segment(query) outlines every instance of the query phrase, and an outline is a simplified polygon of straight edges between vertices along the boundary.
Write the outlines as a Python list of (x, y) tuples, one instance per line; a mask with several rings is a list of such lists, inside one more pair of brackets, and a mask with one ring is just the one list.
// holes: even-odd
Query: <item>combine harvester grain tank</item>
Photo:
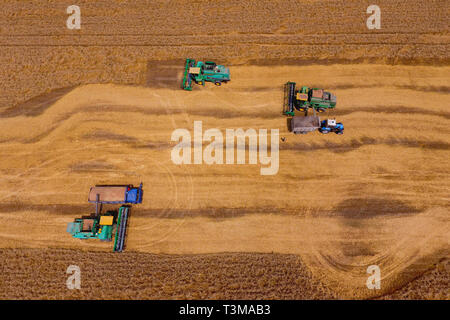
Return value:
[[(91, 187), (88, 198), (88, 202), (95, 204), (95, 213), (90, 216), (75, 219), (75, 221), (68, 224), (67, 230), (74, 238), (83, 239), (99, 239), (102, 241), (112, 241), (113, 231), (115, 227), (114, 245), (113, 252), (122, 252), (125, 247), (128, 223), (131, 210), (131, 204), (138, 204), (142, 203), (143, 192), (142, 182), (138, 188), (131, 185), (99, 185)], [(110, 210), (102, 215), (102, 208), (103, 204), (123, 204), (118, 210)]]

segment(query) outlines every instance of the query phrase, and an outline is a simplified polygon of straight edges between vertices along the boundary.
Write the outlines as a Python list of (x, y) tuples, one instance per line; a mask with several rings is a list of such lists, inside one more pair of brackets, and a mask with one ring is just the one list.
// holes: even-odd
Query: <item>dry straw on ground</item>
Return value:
[[(382, 30), (369, 32), (365, 26), (366, 4), (355, 1), (283, 1), (283, 5), (272, 1), (182, 2), (159, 2), (135, 1), (132, 7), (124, 1), (80, 1), (85, 23), (77, 36), (65, 29), (65, 5), (58, 1), (5, 1), (0, 12), (0, 84), (0, 185), (0, 240), (1, 254), (0, 294), (2, 298), (329, 298), (365, 298), (376, 297), (448, 299), (443, 288), (448, 288), (448, 272), (440, 261), (448, 255), (449, 115), (448, 22), (443, 10), (446, 1), (379, 1), (383, 9)], [(285, 142), (280, 142), (280, 170), (276, 176), (261, 177), (258, 166), (176, 166), (170, 161), (171, 133), (176, 127), (192, 130), (193, 120), (202, 120), (205, 128), (278, 128)], [(128, 241), (128, 253), (113, 257), (110, 244), (72, 239), (64, 232), (67, 222), (92, 210), (85, 200), (90, 186), (97, 183), (137, 183), (144, 181), (145, 203), (133, 208)], [(283, 83), (290, 80), (300, 84), (327, 88), (338, 95), (338, 107), (334, 114), (346, 127), (344, 136), (312, 134), (300, 137), (291, 135), (281, 111)], [(184, 58), (191, 57), (225, 62), (232, 67), (232, 82), (221, 87), (209, 86), (186, 93), (178, 88)], [(72, 257), (96, 277), (86, 278), (86, 293), (67, 293), (56, 278), (64, 282), (64, 271)], [(382, 269), (383, 285), (380, 293), (365, 288), (366, 267), (378, 263)], [(132, 269), (130, 277), (143, 276), (146, 280), (118, 293), (111, 285), (116, 281), (125, 284), (129, 276), (119, 276), (108, 263), (117, 264), (120, 270)], [(227, 285), (223, 279), (235, 274), (243, 275)], [(47, 285), (39, 288), (30, 275), (35, 275)], [(179, 21), (196, 21), (194, 26)], [(293, 285), (298, 280), (305, 290)]]

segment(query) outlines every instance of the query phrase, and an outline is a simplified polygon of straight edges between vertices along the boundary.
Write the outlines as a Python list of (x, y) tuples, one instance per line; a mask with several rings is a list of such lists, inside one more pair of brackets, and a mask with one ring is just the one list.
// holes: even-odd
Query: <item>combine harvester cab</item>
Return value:
[[(113, 231), (115, 227), (114, 252), (122, 252), (124, 249), (127, 229), (131, 207), (129, 204), (137, 204), (142, 203), (143, 193), (142, 182), (139, 187), (133, 187), (133, 185), (99, 185), (91, 187), (88, 198), (88, 202), (95, 203), (95, 214), (89, 217), (79, 218), (68, 224), (67, 230), (74, 238), (83, 239), (99, 239), (103, 241), (112, 241)], [(124, 204), (117, 210), (108, 211), (105, 215), (101, 213), (103, 204)]]
[(218, 86), (219, 86), (223, 83), (227, 83), (230, 79), (230, 73), (229, 69), (222, 65), (218, 65), (214, 62), (210, 61), (205, 62), (199, 61), (197, 62), (193, 59), (188, 58), (186, 60), (182, 83), (182, 88), (185, 90), (191, 91), (194, 83), (201, 85), (205, 85), (205, 82), (211, 82)]

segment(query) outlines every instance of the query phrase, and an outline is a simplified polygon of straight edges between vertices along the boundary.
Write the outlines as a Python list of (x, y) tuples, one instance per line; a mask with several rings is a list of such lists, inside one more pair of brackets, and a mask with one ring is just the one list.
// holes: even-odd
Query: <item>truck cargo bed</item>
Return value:
[(313, 131), (314, 131), (320, 128), (320, 118), (317, 116), (294, 116), (291, 120), (291, 131), (295, 134), (302, 133), (307, 133)]
[(99, 195), (99, 202), (118, 202), (116, 203), (124, 202), (126, 199), (127, 186), (97, 186), (90, 189), (88, 201), (91, 202), (97, 202), (97, 195)]

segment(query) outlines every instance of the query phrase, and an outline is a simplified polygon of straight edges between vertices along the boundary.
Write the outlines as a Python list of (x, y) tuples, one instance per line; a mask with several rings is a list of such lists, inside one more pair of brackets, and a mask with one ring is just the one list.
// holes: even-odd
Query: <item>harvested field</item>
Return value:
[[(186, 8), (184, 1), (156, 1), (150, 8), (146, 1), (79, 1), (83, 16), (83, 28), (75, 33), (64, 28), (66, 3), (58, 1), (7, 1), (0, 12), (0, 77), (2, 85), (0, 95), (0, 267), (0, 299), (11, 298), (130, 298), (225, 298), (310, 299), (343, 298), (448, 299), (448, 270), (446, 266), (450, 229), (448, 190), (450, 186), (449, 37), (445, 1), (380, 1), (383, 29), (370, 32), (365, 26), (367, 1), (284, 1), (282, 6), (276, 2), (191, 2), (186, 10), (169, 10), (174, 6)], [(202, 121), (204, 128), (280, 129), (279, 169), (276, 175), (262, 177), (259, 165), (175, 165), (171, 160), (173, 130), (184, 127), (192, 133), (194, 121)], [(144, 182), (144, 202), (132, 208), (126, 253), (113, 256), (110, 243), (74, 240), (64, 231), (67, 223), (94, 210), (87, 200), (89, 188), (96, 184), (137, 183)], [(338, 96), (338, 106), (333, 115), (345, 124), (345, 135), (291, 135), (286, 118), (281, 115), (284, 82), (327, 88)], [(179, 89), (184, 57), (203, 58), (231, 65), (231, 83), (218, 87), (209, 85), (186, 92)], [(82, 291), (70, 292), (65, 287), (67, 265), (79, 264), (82, 269), (101, 277), (86, 281)], [(382, 278), (381, 290), (366, 289), (367, 266), (380, 265)], [(130, 272), (131, 279), (143, 278), (130, 287), (128, 277), (118, 277), (111, 265)], [(182, 22), (194, 19), (199, 27), (187, 29)], [(113, 287), (113, 279), (121, 284), (120, 291)], [(46, 284), (38, 287), (36, 278)]]

